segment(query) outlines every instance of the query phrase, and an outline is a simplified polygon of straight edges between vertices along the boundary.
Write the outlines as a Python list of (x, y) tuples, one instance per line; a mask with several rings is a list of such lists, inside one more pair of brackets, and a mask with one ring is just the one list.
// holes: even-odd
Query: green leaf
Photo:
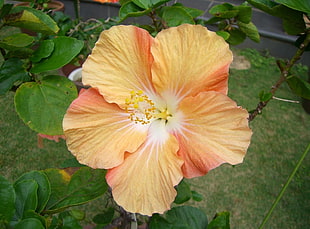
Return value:
[(4, 0), (0, 0), (0, 8), (1, 10), (4, 4)]
[(195, 191), (191, 191), (192, 193), (192, 199), (195, 201), (199, 202), (203, 200), (203, 196), (199, 193)]
[[(307, 36), (307, 34), (303, 34), (299, 36), (297, 40), (296, 40), (294, 45), (299, 48), (300, 48), (300, 46), (305, 40)], [(305, 49), (305, 51), (310, 51), (310, 45), (309, 43)]]
[(61, 228), (70, 229), (81, 229), (83, 228), (79, 223), (77, 219), (70, 215), (66, 215), (68, 216), (63, 217), (63, 227)]
[(48, 179), (44, 172), (40, 171), (30, 171), (32, 172), (25, 173), (20, 177), (18, 178), (17, 183), (24, 180), (28, 180), (31, 179), (36, 181), (38, 185), (38, 193), (37, 191), (38, 199), (38, 205), (36, 209), (36, 210), (38, 213), (42, 212), (42, 211), (46, 205), (50, 195), (51, 191), (50, 184)]
[(114, 216), (114, 212), (115, 212), (114, 208), (111, 207), (109, 208), (104, 212), (99, 214), (98, 213), (95, 217), (94, 215), (93, 221), (94, 223), (104, 226), (112, 222)]
[(174, 203), (179, 204), (181, 204), (189, 200), (191, 200), (190, 199), (192, 195), (189, 184), (186, 183), (183, 178), (183, 180), (176, 186), (177, 194), (177, 195), (174, 201)]
[(67, 170), (55, 169), (49, 169), (44, 171), (48, 177), (51, 183), (51, 196), (46, 208), (46, 213), (55, 213), (60, 211), (63, 209), (71, 206), (83, 204), (98, 197), (102, 195), (106, 192), (108, 187), (105, 181), (105, 170), (95, 170), (88, 167), (83, 167), (79, 169), (72, 175)]
[(35, 218), (29, 218), (25, 219), (21, 221), (17, 224), (15, 225), (14, 229), (45, 229), (45, 228), (39, 220)]
[(227, 40), (228, 43), (232, 45), (236, 45), (242, 43), (246, 38), (246, 34), (241, 31), (242, 30), (237, 29), (233, 29), (229, 31), (230, 36), (229, 37)]
[(309, 82), (303, 80), (298, 77), (294, 76), (289, 76), (286, 81), (293, 92), (297, 95), (301, 97), (306, 99), (310, 99), (310, 83), (307, 83)]
[(27, 179), (29, 180), (24, 180), (17, 182), (14, 183), (14, 187), (16, 195), (16, 199), (15, 206), (16, 210), (14, 218), (14, 220), (22, 219), (24, 215), (24, 213), (28, 210), (34, 210), (37, 208), (38, 202), (38, 194), (37, 196), (38, 185), (36, 181), (32, 179)]
[(155, 8), (167, 2), (172, 1), (170, 0), (132, 0), (133, 4), (134, 3), (141, 8), (146, 9)]
[(15, 98), (15, 107), (17, 112), (23, 121), (32, 129), (40, 133), (50, 135), (59, 135), (63, 134), (62, 121), (67, 109), (71, 103), (77, 96), (77, 90), (73, 82), (62, 76), (48, 76), (37, 82), (31, 82), (25, 83), (16, 91)]
[(58, 37), (54, 39), (53, 38), (54, 45), (54, 49), (50, 56), (47, 57), (49, 58), (44, 59), (38, 63), (35, 63), (33, 67), (29, 70), (33, 73), (38, 73), (46, 71), (53, 70), (57, 69), (67, 64), (75, 57), (79, 54), (84, 45), (84, 42), (70, 37)]
[[(172, 225), (163, 217), (158, 214), (153, 214), (150, 221), (149, 228), (152, 229), (173, 229)], [(175, 229), (177, 229), (176, 227)]]
[(31, 56), (31, 61), (35, 62), (39, 62), (40, 61), (44, 58), (45, 58), (49, 57), (54, 50), (55, 44), (53, 41), (54, 40), (44, 40), (40, 45), (35, 51), (33, 54), (32, 58)]
[(150, 224), (150, 229), (163, 229), (161, 228), (170, 229), (206, 229), (206, 228), (208, 224), (207, 216), (200, 210), (196, 208), (189, 206), (178, 206), (180, 207), (175, 207), (168, 211), (163, 217), (157, 214), (154, 214), (151, 219)]
[(270, 100), (271, 98), (272, 100), (273, 94), (269, 92), (261, 91), (259, 94), (259, 98), (261, 102), (265, 102)]
[(192, 17), (183, 7), (177, 6), (167, 6), (162, 8), (162, 19), (166, 22), (169, 27), (178, 26), (185, 23), (190, 24), (195, 24), (195, 22)]
[[(12, 184), (2, 176), (0, 174), (0, 218), (0, 222), (4, 222), (6, 223), (10, 222), (15, 212), (15, 192)], [(0, 225), (1, 227), (1, 223)]]
[(85, 217), (85, 212), (81, 210), (75, 209), (71, 209), (69, 212), (71, 216), (72, 216), (79, 221), (83, 220)]
[(202, 15), (204, 12), (204, 11), (197, 9), (183, 6), (181, 3), (176, 3), (172, 6), (177, 6), (181, 7), (190, 15), (191, 15), (192, 18), (195, 18)]
[(34, 38), (24, 33), (20, 33), (16, 34), (9, 36), (6, 37), (1, 40), (0, 41), (0, 47), (6, 49), (10, 50), (11, 49), (16, 49), (24, 47), (31, 45), (34, 41)]
[(18, 85), (24, 82), (30, 81), (32, 79), (31, 78), (23, 66), (23, 62), (20, 59), (14, 58), (5, 61), (0, 69), (0, 95), (4, 94), (11, 89), (14, 85)]
[(38, 219), (41, 223), (41, 224), (46, 226), (47, 224), (47, 219), (43, 216), (33, 210), (26, 210), (24, 213), (23, 219), (29, 219), (27, 218)]
[(273, 10), (274, 12), (274, 7), (278, 6), (280, 5), (275, 2), (270, 0), (247, 0), (247, 2), (248, 2), (252, 5), (261, 10), (267, 13), (272, 15), (274, 13)]
[(306, 28), (305, 23), (303, 17), (303, 13), (287, 7), (283, 5), (275, 3), (276, 2), (265, 0), (247, 0), (248, 2), (257, 8), (273, 16), (281, 18), (283, 22), (283, 27), (286, 32), (291, 35), (297, 35), (304, 32)]
[(246, 23), (246, 24), (251, 22), (252, 14), (252, 8), (249, 6), (245, 5), (241, 5), (239, 6), (234, 6), (233, 9), (238, 10), (238, 15), (236, 17), (237, 20), (241, 22)]
[(59, 29), (55, 21), (45, 13), (42, 11), (38, 10), (28, 7), (21, 6), (17, 6), (12, 9), (9, 15), (6, 16), (5, 21), (6, 24), (19, 27), (46, 34), (55, 34), (57, 33)]
[(208, 21), (207, 19), (206, 24), (214, 24), (220, 21), (224, 20), (224, 19), (214, 16), (215, 17), (211, 17)]
[(222, 213), (217, 213), (215, 217), (209, 224), (207, 228), (208, 229), (230, 229), (230, 221), (229, 223), (230, 213), (228, 212), (220, 212)]
[(246, 34), (247, 38), (248, 37), (255, 42), (259, 43), (260, 41), (260, 35), (259, 35), (257, 27), (251, 22), (250, 22), (246, 24), (240, 21), (237, 22), (237, 23), (239, 27), (239, 28), (242, 32)]
[(288, 7), (299, 11), (304, 12), (308, 14), (310, 14), (310, 1), (308, 0), (275, 0), (275, 1), (284, 5)]
[(4, 4), (0, 11), (0, 18), (2, 19), (9, 14), (14, 5), (12, 4)]
[(129, 17), (137, 17), (145, 15), (152, 11), (150, 10), (152, 9), (144, 9), (140, 7), (133, 3), (133, 2), (130, 1), (122, 5), (119, 11), (119, 14), (120, 22), (124, 20)]
[(225, 4), (217, 5), (213, 6), (208, 12), (214, 16), (221, 18), (232, 18), (238, 15), (239, 11), (233, 8), (233, 5), (232, 5), (228, 3), (223, 3)]
[(230, 38), (230, 33), (229, 33), (225, 31), (216, 31), (216, 34), (222, 37), (223, 37), (224, 40), (228, 40), (229, 36)]

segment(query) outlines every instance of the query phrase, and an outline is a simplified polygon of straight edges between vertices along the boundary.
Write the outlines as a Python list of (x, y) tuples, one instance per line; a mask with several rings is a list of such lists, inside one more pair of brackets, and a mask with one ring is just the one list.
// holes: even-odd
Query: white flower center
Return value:
[(167, 124), (168, 120), (172, 117), (172, 115), (167, 108), (162, 108), (160, 109), (156, 107), (154, 102), (146, 95), (141, 91), (131, 91), (130, 93), (130, 97), (125, 99), (125, 104), (127, 105), (125, 108), (126, 112), (129, 114), (128, 118), (136, 123), (140, 123), (144, 125), (150, 123), (154, 120), (165, 120)]

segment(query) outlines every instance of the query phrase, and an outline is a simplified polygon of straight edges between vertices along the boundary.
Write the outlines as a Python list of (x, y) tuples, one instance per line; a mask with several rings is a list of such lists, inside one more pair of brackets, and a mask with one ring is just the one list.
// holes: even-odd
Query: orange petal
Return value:
[(204, 175), (210, 170), (226, 162), (232, 164), (236, 164), (241, 163), (249, 145), (252, 133), (248, 125), (248, 111), (236, 106), (236, 103), (224, 94), (216, 92), (202, 92), (196, 96), (185, 98), (181, 103), (179, 109), (183, 112), (184, 116), (182, 127), (174, 132), (179, 142), (180, 146), (179, 154), (185, 162), (182, 168), (185, 177), (189, 178)]
[(193, 25), (185, 24), (180, 26), (167, 29), (160, 32), (155, 39), (151, 51), (154, 57), (154, 63), (152, 67), (153, 82), (155, 87), (159, 93), (168, 90), (172, 91), (176, 94), (194, 95), (203, 90), (214, 91), (218, 91), (223, 93), (227, 93), (227, 80), (229, 65), (232, 60), (232, 54), (227, 43), (221, 37), (199, 25)]
[(183, 162), (179, 158), (176, 154), (178, 147), (177, 141), (174, 136), (168, 134), (168, 138), (161, 144), (152, 140), (154, 138), (149, 136), (147, 142), (138, 149), (135, 153), (127, 154), (123, 164), (108, 171), (106, 178), (108, 183), (112, 189), (113, 199), (128, 212), (137, 213), (150, 216), (154, 213), (162, 213), (170, 208), (171, 203), (175, 200), (176, 192), (174, 186), (178, 184), (182, 178), (181, 166)]
[(133, 152), (145, 141), (147, 134), (147, 127), (136, 125), (128, 119), (128, 114), (126, 113), (115, 104), (108, 104), (96, 89), (92, 88), (84, 91), (79, 96), (69, 107), (63, 121), (63, 126), (67, 144), (69, 149), (73, 155), (75, 155), (80, 163), (85, 164), (93, 168), (103, 168), (107, 169), (117, 166), (123, 162), (125, 151)]
[(150, 52), (150, 47), (153, 41), (153, 39), (147, 31), (134, 26), (114, 26), (110, 29), (102, 32), (91, 54), (83, 65), (82, 80), (84, 85), (90, 85), (98, 89), (108, 102), (114, 102), (120, 105), (124, 103), (125, 99), (128, 98), (130, 91), (134, 90), (136, 91), (141, 90), (145, 92), (152, 89), (150, 68), (153, 58)]

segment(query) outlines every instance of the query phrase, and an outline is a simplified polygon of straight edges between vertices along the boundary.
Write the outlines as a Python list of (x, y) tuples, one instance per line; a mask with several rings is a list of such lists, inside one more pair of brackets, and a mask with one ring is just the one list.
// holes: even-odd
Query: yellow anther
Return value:
[(152, 115), (156, 118), (163, 119), (167, 120), (168, 117), (172, 115), (170, 114), (169, 113), (166, 109), (165, 111), (164, 111), (160, 113), (159, 113)]
[(125, 104), (129, 105), (131, 101), (129, 98), (126, 98), (125, 100)]

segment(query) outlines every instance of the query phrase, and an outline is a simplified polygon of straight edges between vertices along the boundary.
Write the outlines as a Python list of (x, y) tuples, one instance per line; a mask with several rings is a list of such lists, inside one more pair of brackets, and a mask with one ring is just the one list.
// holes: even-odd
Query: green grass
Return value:
[[(209, 172), (206, 176), (189, 180), (193, 189), (204, 195), (204, 202), (189, 202), (205, 211), (210, 219), (218, 212), (227, 210), (231, 212), (231, 228), (242, 229), (258, 228), (296, 163), (310, 141), (310, 116), (304, 112), (300, 104), (283, 102), (274, 99), (251, 124), (254, 133), (250, 147), (243, 163), (234, 167), (227, 165), (223, 165)], [(56, 143), (45, 140), (43, 150), (37, 147), (37, 135), (23, 124), (14, 110), (13, 93), (0, 97), (0, 173), (12, 181), (26, 171), (59, 166), (63, 160), (71, 157), (63, 141)], [(247, 70), (231, 70), (229, 94), (240, 105), (250, 110), (255, 108), (258, 101), (258, 95), (261, 90), (268, 91), (271, 85), (278, 80), (279, 74), (274, 58), (262, 56), (252, 49), (240, 52), (252, 61), (252, 67)], [(300, 169), (290, 185), (266, 226), (266, 228), (297, 229), (309, 228), (310, 222), (310, 156), (308, 155)], [(277, 97), (295, 100), (300, 100), (290, 92), (287, 86), (283, 85), (277, 93)], [(300, 66), (294, 71), (306, 77), (307, 69)]]

